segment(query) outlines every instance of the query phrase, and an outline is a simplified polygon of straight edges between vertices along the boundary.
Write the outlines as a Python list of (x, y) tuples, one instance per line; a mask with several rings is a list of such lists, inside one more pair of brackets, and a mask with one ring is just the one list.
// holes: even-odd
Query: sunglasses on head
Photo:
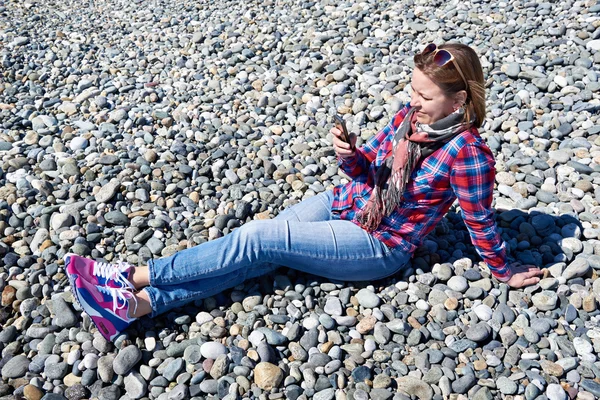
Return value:
[(450, 62), (452, 62), (456, 69), (459, 73), (464, 83), (467, 90), (469, 89), (468, 82), (459, 65), (456, 59), (451, 52), (445, 49), (439, 49), (435, 43), (429, 43), (422, 52), (421, 55), (425, 56), (426, 55), (432, 53), (434, 62), (437, 66), (442, 67)]

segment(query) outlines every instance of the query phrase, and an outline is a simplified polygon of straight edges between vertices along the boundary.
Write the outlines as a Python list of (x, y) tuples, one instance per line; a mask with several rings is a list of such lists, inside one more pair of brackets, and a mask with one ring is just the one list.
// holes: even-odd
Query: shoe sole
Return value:
[(90, 317), (92, 321), (101, 334), (109, 341), (111, 341), (121, 333), (110, 321), (102, 315), (101, 311), (99, 311), (87, 303), (87, 301), (80, 295), (78, 300), (80, 304), (84, 310)]
[(81, 307), (81, 304), (78, 297), (79, 297), (75, 289), (75, 280), (77, 279), (78, 275), (72, 274), (69, 270), (69, 260), (66, 258), (72, 254), (69, 253), (64, 256), (65, 265), (64, 268), (65, 268), (65, 272), (67, 272), (67, 276), (69, 280), (70, 284), (70, 288), (74, 298), (80, 305)]

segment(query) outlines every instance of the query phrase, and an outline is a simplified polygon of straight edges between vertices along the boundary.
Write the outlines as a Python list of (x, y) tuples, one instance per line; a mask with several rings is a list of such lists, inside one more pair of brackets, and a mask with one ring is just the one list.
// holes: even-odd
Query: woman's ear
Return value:
[(453, 106), (455, 110), (457, 110), (465, 105), (468, 96), (466, 90), (462, 90), (455, 94), (454, 99), (454, 104)]

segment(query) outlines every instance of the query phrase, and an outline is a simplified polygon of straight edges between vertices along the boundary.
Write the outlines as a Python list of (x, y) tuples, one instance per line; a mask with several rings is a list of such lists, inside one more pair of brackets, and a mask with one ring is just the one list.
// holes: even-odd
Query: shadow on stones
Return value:
[[(502, 238), (506, 244), (509, 258), (526, 264), (530, 264), (543, 268), (561, 262), (568, 263), (572, 261), (576, 255), (582, 252), (590, 255), (600, 252), (600, 246), (597, 250), (583, 238), (584, 229), (580, 221), (575, 215), (565, 214), (559, 216), (546, 214), (535, 210), (528, 212), (514, 209), (512, 210), (495, 210), (495, 216), (497, 225)], [(472, 243), (472, 239), (459, 211), (455, 206), (447, 214), (426, 239), (421, 247), (416, 251), (412, 261), (412, 268), (427, 271), (436, 263), (452, 263), (461, 258), (469, 258), (475, 263), (482, 260)]]

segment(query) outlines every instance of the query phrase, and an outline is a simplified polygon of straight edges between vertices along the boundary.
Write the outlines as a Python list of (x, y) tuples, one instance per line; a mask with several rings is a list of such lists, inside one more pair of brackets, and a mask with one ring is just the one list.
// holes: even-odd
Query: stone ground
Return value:
[[(19, 1), (0, 2), (0, 312), (0, 399), (199, 399), (203, 398), (320, 399), (592, 399), (600, 397), (599, 325), (600, 213), (600, 80), (600, 6), (593, 1), (465, 1), (412, 1), (316, 2), (287, 0), (231, 2)], [(333, 282), (285, 269), (155, 318), (142, 318), (112, 343), (105, 342), (71, 296), (61, 259), (66, 252), (138, 264), (221, 236), (250, 220), (274, 217), (281, 209), (346, 181), (339, 172), (328, 132), (333, 111), (342, 114), (361, 142), (383, 127), (410, 95), (412, 56), (428, 42), (457, 41), (471, 45), (480, 55), (486, 78), (488, 114), (481, 132), (497, 158), (496, 219), (513, 258), (547, 268), (546, 277), (538, 285), (517, 291), (493, 280), (472, 245), (458, 208), (454, 207), (417, 252), (405, 274), (381, 281), (360, 283)]]

